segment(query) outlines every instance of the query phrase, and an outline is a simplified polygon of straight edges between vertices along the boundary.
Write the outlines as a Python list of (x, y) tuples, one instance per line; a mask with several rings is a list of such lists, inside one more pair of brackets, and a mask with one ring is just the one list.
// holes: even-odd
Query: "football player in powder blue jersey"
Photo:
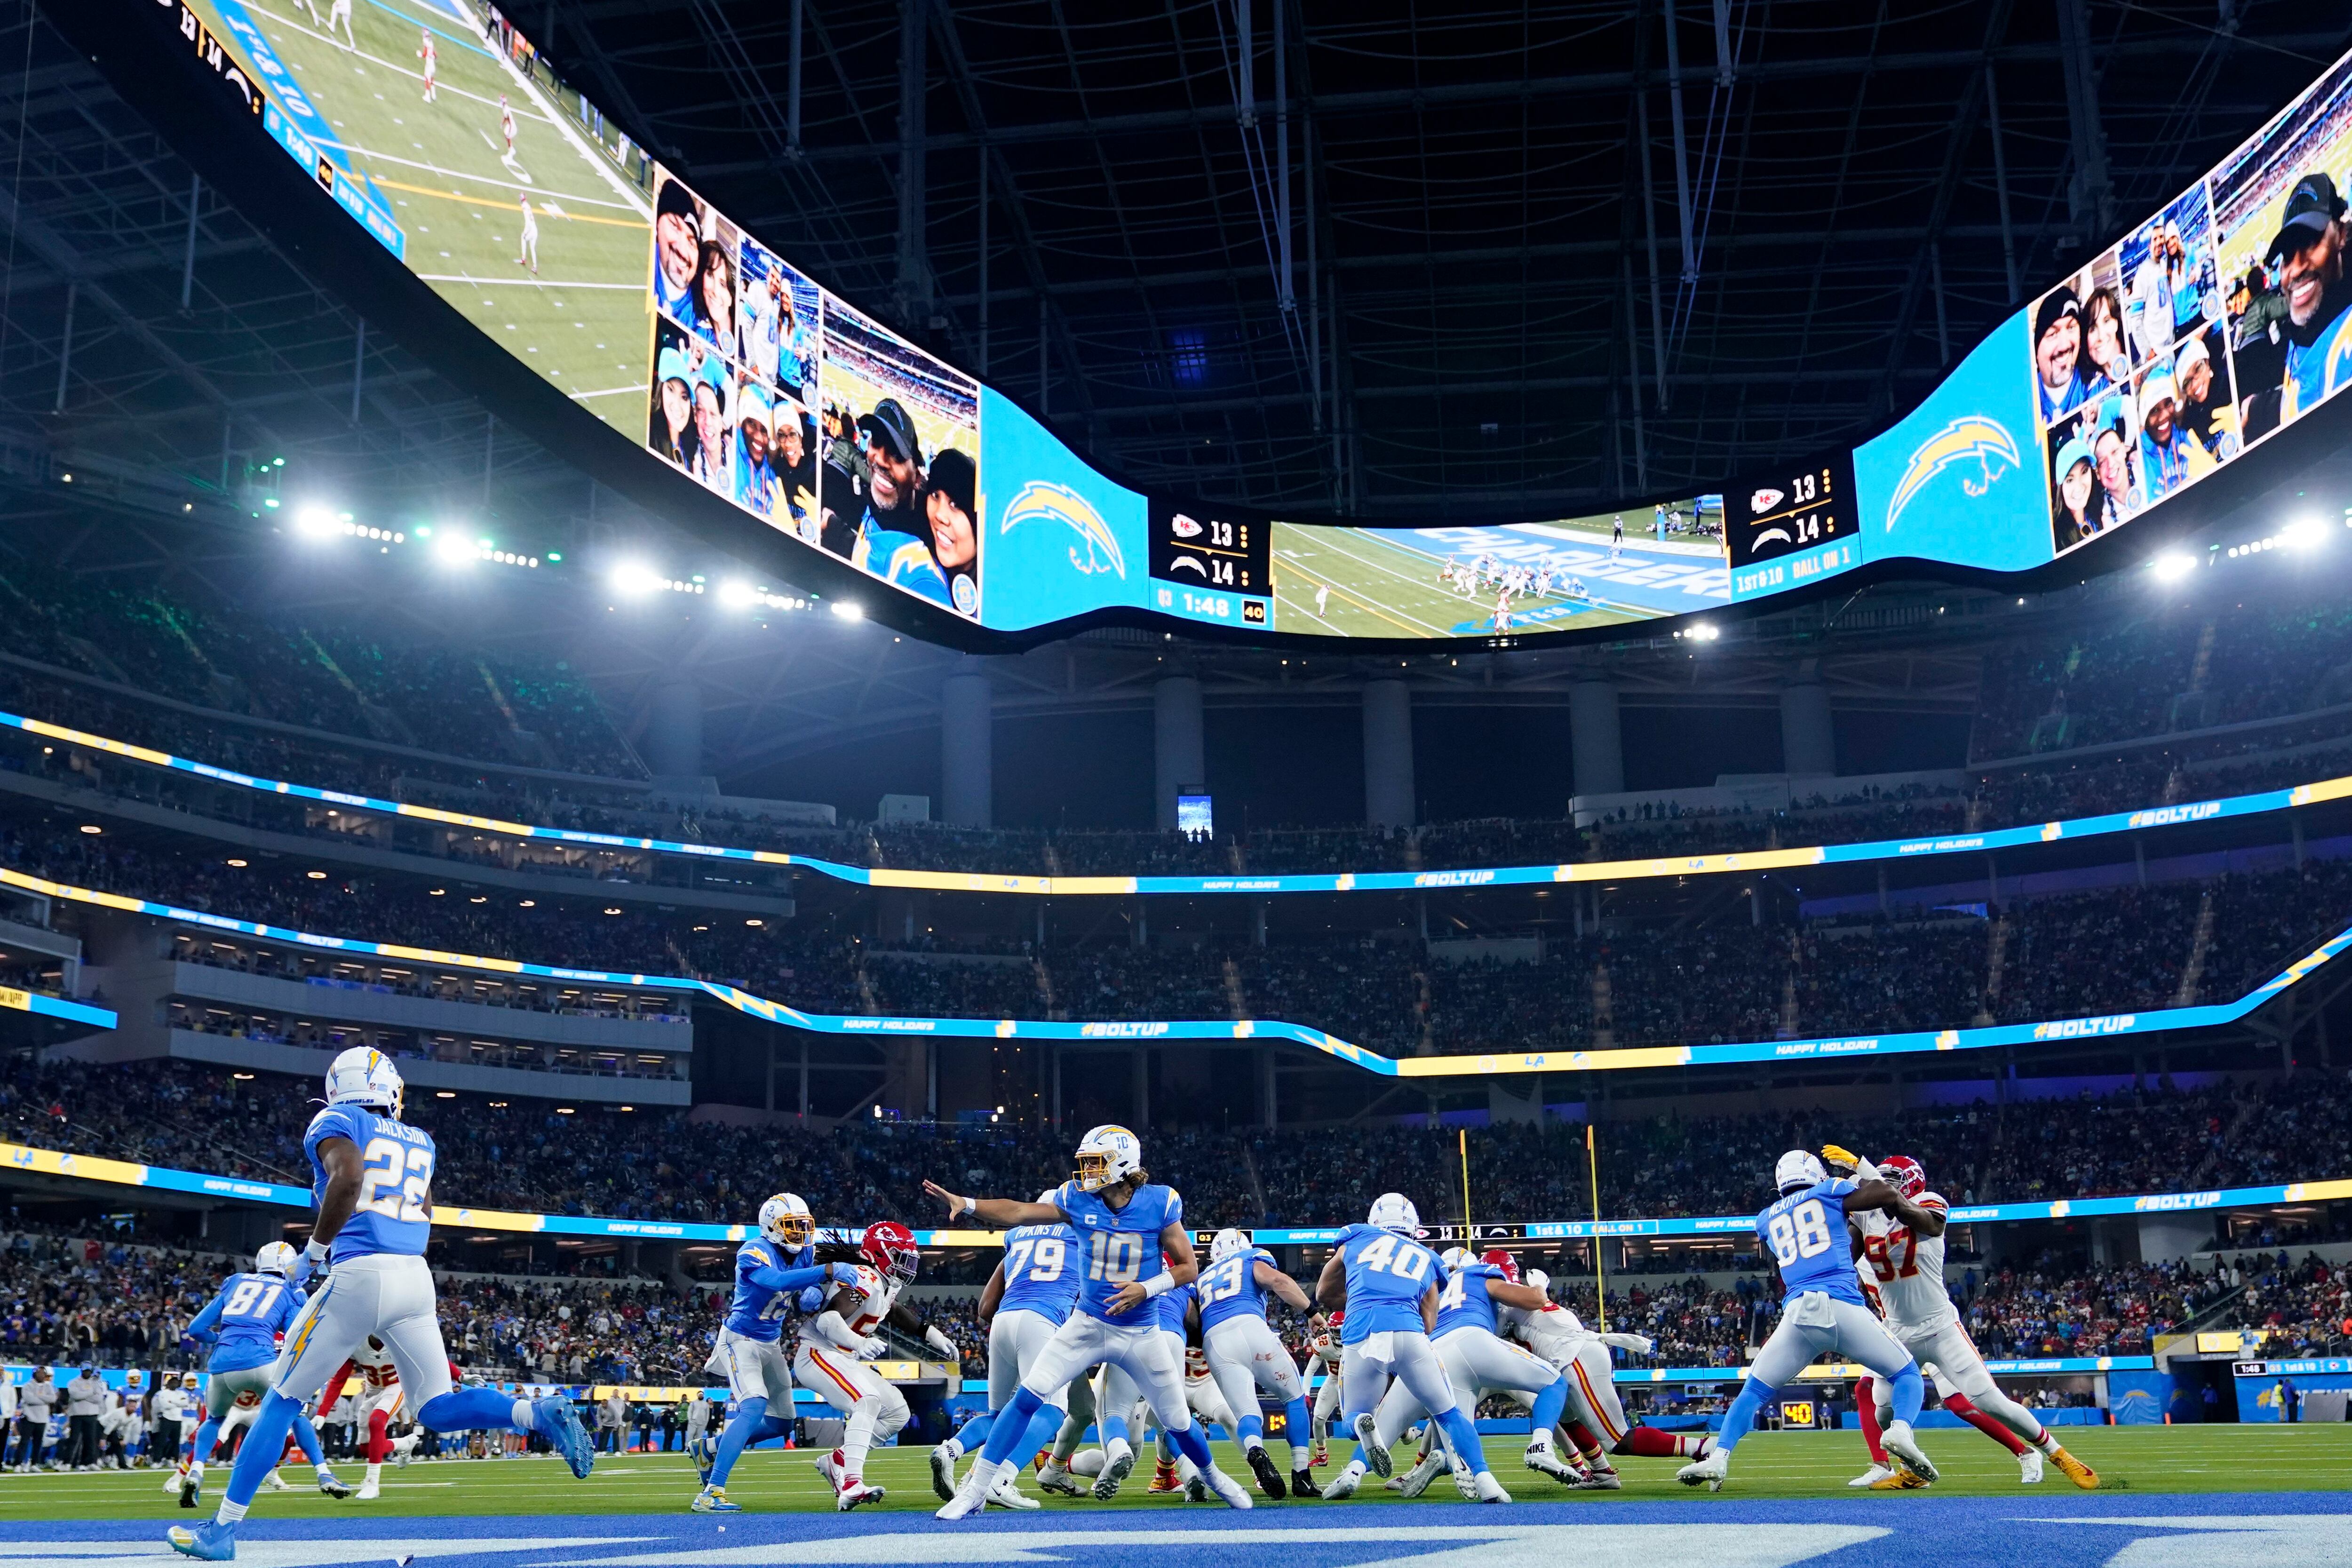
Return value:
[(1749, 1365), (1748, 1378), (1726, 1414), (1716, 1445), (1706, 1457), (1676, 1472), (1683, 1483), (1720, 1490), (1735, 1445), (1752, 1428), (1758, 1408), (1823, 1352), (1836, 1350), (1887, 1382), (1892, 1394), (1894, 1420), (1882, 1434), (1883, 1446), (1924, 1480), (1932, 1482), (1938, 1472), (1920, 1449), (1912, 1428), (1924, 1396), (1920, 1372), (1912, 1355), (1891, 1336), (1864, 1299), (1854, 1267), (1845, 1215), (1876, 1210), (1893, 1215), (1907, 1226), (1935, 1223), (1885, 1180), (1832, 1179), (1815, 1155), (1799, 1149), (1781, 1155), (1773, 1176), (1779, 1195), (1756, 1219), (1756, 1232), (1780, 1269), (1785, 1291), (1780, 1321)]
[(1310, 1423), (1303, 1384), (1286, 1349), (1267, 1321), (1269, 1294), (1305, 1315), (1311, 1310), (1306, 1292), (1244, 1231), (1228, 1227), (1213, 1237), (1210, 1266), (1192, 1284), (1195, 1315), (1210, 1373), (1236, 1417), (1238, 1440), (1265, 1495), (1276, 1500), (1286, 1495), (1283, 1478), (1265, 1453), (1257, 1394), (1260, 1388), (1286, 1402), (1286, 1432), (1291, 1449), (1291, 1487), (1301, 1499), (1319, 1495), (1306, 1463)]
[(494, 1388), (454, 1388), (438, 1322), (434, 1282), (424, 1256), (431, 1227), (431, 1186), (437, 1152), (430, 1135), (401, 1120), (405, 1089), (391, 1060), (369, 1047), (341, 1052), (325, 1076), (326, 1107), (314, 1118), (304, 1142), (314, 1173), (315, 1220), (306, 1257), (331, 1265), (327, 1280), (296, 1317), (213, 1521), (167, 1532), (171, 1545), (183, 1554), (214, 1562), (236, 1558), (236, 1534), (264, 1477), (270, 1471), (298, 1412), (364, 1341), (373, 1336), (390, 1351), (417, 1424), (437, 1433), (486, 1428), (542, 1434), (583, 1480), (593, 1467), (593, 1447), (567, 1395), (520, 1401)]
[(1326, 1308), (1346, 1311), (1341, 1342), (1344, 1412), (1357, 1434), (1358, 1447), (1347, 1468), (1322, 1492), (1327, 1500), (1352, 1496), (1368, 1468), (1384, 1478), (1392, 1473), (1389, 1451), (1379, 1441), (1376, 1410), (1392, 1377), (1401, 1381), (1431, 1415), (1452, 1453), (1457, 1478), (1468, 1477), (1465, 1494), (1488, 1503), (1511, 1500), (1488, 1468), (1475, 1425), (1459, 1403), (1430, 1338), (1444, 1272), (1435, 1255), (1416, 1239), (1420, 1227), (1416, 1208), (1400, 1194), (1388, 1193), (1375, 1200), (1366, 1223), (1348, 1226), (1318, 1282), (1318, 1298)]
[[(1081, 1265), (1077, 1235), (1065, 1223), (1017, 1226), (1005, 1234), (1003, 1256), (982, 1291), (977, 1314), (989, 1333), (988, 1409), (931, 1451), (933, 1487), (943, 1501), (952, 1501), (957, 1491), (954, 1466), (964, 1454), (982, 1448), (1031, 1364), (1077, 1305)], [(1013, 1447), (1015, 1465), (1005, 1472), (992, 1500), (1016, 1508), (1036, 1506), (1013, 1486), (1021, 1460), (1052, 1441), (1068, 1413), (1066, 1401), (1080, 1400), (1085, 1422), (1095, 1418), (1090, 1384), (1080, 1377), (1040, 1408), (1029, 1435)], [(1039, 1195), (1038, 1204), (1051, 1206), (1056, 1194), (1050, 1190)]]
[[(258, 1250), (254, 1270), (229, 1276), (213, 1300), (187, 1326), (188, 1336), (213, 1346), (206, 1366), (205, 1417), (195, 1432), (189, 1459), (181, 1461), (163, 1487), (184, 1508), (194, 1509), (201, 1495), (205, 1466), (217, 1442), (221, 1424), (241, 1394), (266, 1392), (279, 1342), (307, 1299), (300, 1286), (309, 1274), (308, 1261), (285, 1242), (271, 1242)], [(339, 1480), (325, 1462), (315, 1428), (299, 1411), (292, 1423), (295, 1438), (315, 1472), (320, 1490), (338, 1500), (351, 1496), (351, 1488)]]
[[(1085, 1370), (1100, 1363), (1121, 1367), (1133, 1378), (1180, 1452), (1192, 1460), (1212, 1489), (1232, 1508), (1252, 1507), (1248, 1490), (1216, 1468), (1203, 1435), (1193, 1422), (1185, 1398), (1181, 1366), (1155, 1326), (1154, 1299), (1194, 1278), (1198, 1268), (1177, 1193), (1150, 1181), (1137, 1136), (1123, 1127), (1106, 1125), (1089, 1131), (1077, 1147), (1076, 1177), (1056, 1190), (1050, 1204), (971, 1198), (926, 1181), (925, 1191), (946, 1205), (951, 1219), (974, 1218), (997, 1226), (1066, 1224), (1078, 1240), (1081, 1274), (1077, 1310), (1055, 1330), (1000, 1415), (981, 1458), (938, 1518), (960, 1521), (979, 1511), (1042, 1408)], [(1132, 1452), (1108, 1451), (1105, 1473), (1122, 1479), (1134, 1463)], [(1146, 1262), (1164, 1256), (1170, 1261), (1146, 1275)]]

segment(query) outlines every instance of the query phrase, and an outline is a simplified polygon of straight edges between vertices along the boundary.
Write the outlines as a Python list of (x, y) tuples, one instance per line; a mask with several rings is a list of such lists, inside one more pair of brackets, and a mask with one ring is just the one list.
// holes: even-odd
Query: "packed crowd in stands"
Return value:
[[(1609, 1216), (1668, 1217), (1753, 1212), (1764, 1173), (1784, 1149), (1830, 1142), (1921, 1159), (1935, 1187), (1958, 1205), (2244, 1186), (2352, 1175), (2352, 1081), (2310, 1071), (2271, 1082), (2179, 1089), (2165, 1080), (2095, 1097), (1916, 1108), (1892, 1116), (1813, 1112), (1611, 1121), (1595, 1124), (1601, 1207)], [(734, 1126), (677, 1111), (622, 1110), (520, 1099), (496, 1105), (463, 1099), (428, 1101), (415, 1112), (442, 1149), (435, 1196), (446, 1205), (738, 1224), (779, 1187), (802, 1194), (824, 1225), (854, 1225), (886, 1217), (928, 1226), (935, 1216), (919, 1193), (926, 1177), (961, 1190), (1026, 1196), (1068, 1179), (1068, 1137), (1010, 1123), (943, 1125), (856, 1119), (831, 1131)], [(31, 1146), (299, 1184), (315, 1083), (173, 1061), (99, 1065), (16, 1061), (0, 1085), (0, 1138)], [(1150, 1155), (1154, 1177), (1177, 1186), (1195, 1226), (1328, 1226), (1357, 1219), (1384, 1189), (1420, 1194), (1433, 1222), (1460, 1211), (1460, 1157), (1452, 1128), (1347, 1126), (1309, 1130), (1155, 1131)], [(1476, 1128), (1469, 1136), (1469, 1180), (1476, 1215), (1538, 1221), (1592, 1213), (1581, 1121)]]
[[(216, 710), (267, 715), (393, 746), (417, 745), (481, 759), (480, 768), (184, 713), (18, 666), (0, 667), (0, 706), (257, 774), (553, 826), (794, 852), (864, 867), (1059, 875), (1332, 872), (1576, 862), (1975, 831), (2294, 784), (2352, 771), (2352, 724), (2331, 710), (2352, 688), (2334, 673), (2352, 657), (2352, 615), (2334, 609), (2236, 609), (2215, 617), (2198, 700), (2184, 710), (2175, 700), (2195, 682), (2202, 624), (2158, 616), (2080, 636), (2008, 644), (1987, 655), (1973, 753), (1982, 759), (2114, 743), (2327, 707), (2327, 715), (2252, 734), (2194, 734), (2164, 748), (1959, 774), (1951, 783), (1818, 787), (1785, 809), (1695, 810), (1661, 803), (1620, 808), (1597, 822), (1470, 820), (1395, 831), (1343, 826), (1257, 828), (1214, 837), (1102, 830), (982, 830), (929, 825), (795, 826), (729, 811), (656, 803), (586, 687), (562, 667), (535, 670), (440, 650), (399, 650), (332, 633), (278, 628), (40, 576), (0, 642), (23, 657), (123, 684), (119, 658), (160, 672), (158, 693)], [(351, 837), (352, 823), (304, 822), (297, 803), (248, 800), (230, 809), (232, 791), (105, 757), (88, 764), (24, 735), (0, 749), (0, 766), (79, 771), (108, 787), (245, 821), (257, 807), (286, 829)], [(663, 880), (688, 868), (632, 853), (548, 868)], [(612, 785), (531, 775), (531, 763), (611, 776)], [(503, 853), (458, 843), (450, 853)]]
[[(455, 889), (427, 889), (398, 876), (313, 879), (301, 868), (200, 859), (33, 822), (0, 825), (0, 863), (60, 881), (310, 932), (525, 962), (723, 982), (817, 1015), (1108, 1020), (1277, 1018), (1308, 1025), (1388, 1055), (1855, 1035), (2140, 1011), (2242, 996), (2352, 921), (2352, 860), (2311, 858), (2302, 868), (2032, 898), (2000, 908), (1898, 911), (1908, 919), (1684, 926), (1622, 921), (1580, 938), (1553, 935), (1522, 960), (1452, 961), (1418, 942), (1349, 936), (1187, 949), (1181, 963), (1156, 947), (1086, 946), (975, 954), (897, 951), (845, 931), (616, 905), (604, 910)], [(576, 988), (504, 986), (501, 1002), (540, 1007), (576, 1006)], [(398, 984), (452, 995), (465, 982), (417, 970)]]
[(202, 608), (155, 592), (122, 592), (19, 561), (0, 580), (11, 603), (0, 621), (0, 647), (20, 657), (195, 705), (495, 761), (624, 777), (641, 773), (590, 688), (562, 663), (546, 666), (425, 645), (378, 642), (340, 628), (280, 622), (233, 607)]

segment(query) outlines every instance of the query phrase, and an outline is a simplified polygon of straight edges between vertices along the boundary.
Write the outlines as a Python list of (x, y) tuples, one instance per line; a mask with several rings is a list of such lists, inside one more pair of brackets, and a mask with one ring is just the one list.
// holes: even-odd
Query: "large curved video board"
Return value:
[(839, 298), (650, 156), (555, 71), (514, 21), (481, 0), (397, 0), (327, 9), (250, 0), (108, 0), (150, 15), (220, 81), (215, 108), (239, 109), (373, 240), (499, 349), (625, 442), (773, 536), (786, 573), (810, 551), (886, 591), (929, 630), (970, 646), (1034, 636), (1084, 618), (1156, 619), (1245, 634), (1408, 642), (1581, 633), (1797, 595), (1864, 568), (1940, 568), (1955, 575), (2032, 574), (2163, 507), (2333, 398), (2352, 363), (2344, 189), (2352, 156), (2352, 55), (2341, 59), (2212, 171), (1981, 340), (1913, 411), (1868, 441), (1697, 495), (1508, 524), (1361, 527), (1277, 517), (1135, 490), (1099, 473), (1019, 405)]

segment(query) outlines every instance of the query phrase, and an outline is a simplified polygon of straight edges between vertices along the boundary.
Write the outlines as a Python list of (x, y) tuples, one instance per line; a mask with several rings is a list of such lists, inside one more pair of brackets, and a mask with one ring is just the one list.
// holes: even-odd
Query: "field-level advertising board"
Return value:
[(1870, 566), (1901, 562), (1996, 574), (2031, 572), (2150, 515), (2305, 418), (2352, 380), (2352, 286), (2342, 265), (2352, 173), (2352, 55), (2338, 60), (2226, 157), (1991, 331), (1908, 412), (1871, 440), (1694, 493), (1552, 519), (1350, 527), (1129, 488), (1100, 472), (1020, 405), (848, 303), (650, 158), (584, 94), (559, 78), (516, 20), (481, 0), (413, 0), (318, 12), (259, 0), (92, 0), (171, 29), (223, 85), (215, 102), (296, 161), (330, 203), (468, 323), (609, 430), (760, 522), (782, 573), (814, 552), (979, 631), (1027, 633), (1106, 612), (1248, 634), (1429, 643), (1598, 631), (1773, 599)]

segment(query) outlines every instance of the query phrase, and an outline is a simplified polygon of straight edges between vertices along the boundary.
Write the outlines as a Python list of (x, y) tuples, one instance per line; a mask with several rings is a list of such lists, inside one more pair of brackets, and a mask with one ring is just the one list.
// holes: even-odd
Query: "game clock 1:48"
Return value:
[(1851, 537), (1855, 529), (1851, 510), (1853, 484), (1850, 453), (1840, 452), (1768, 479), (1725, 487), (1726, 543), (1730, 566), (1734, 569), (1803, 552)]
[(1243, 595), (1263, 595), (1270, 592), (1270, 523), (1263, 517), (1192, 507), (1183, 510), (1154, 499), (1148, 568), (1152, 578), (1188, 588)]

